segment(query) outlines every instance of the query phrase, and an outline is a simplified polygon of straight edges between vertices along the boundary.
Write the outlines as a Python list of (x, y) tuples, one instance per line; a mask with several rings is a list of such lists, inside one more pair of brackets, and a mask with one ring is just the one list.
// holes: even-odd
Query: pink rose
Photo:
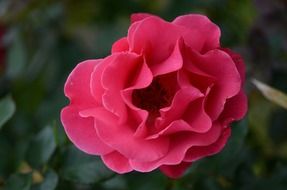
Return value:
[(89, 154), (100, 156), (107, 167), (118, 173), (126, 173), (134, 170), (142, 172), (148, 172), (158, 168), (166, 175), (173, 178), (179, 177), (193, 162), (207, 156), (215, 154), (222, 150), (231, 133), (230, 122), (242, 119), (247, 109), (247, 100), (243, 91), (244, 75), (244, 65), (240, 56), (227, 49), (220, 48), (220, 29), (205, 16), (196, 14), (191, 14), (178, 17), (171, 22), (167, 22), (156, 16), (145, 14), (135, 14), (131, 16), (132, 23), (128, 31), (128, 35), (114, 43), (111, 55), (103, 59), (89, 60), (79, 63), (69, 76), (66, 82), (64, 91), (71, 103), (61, 111), (61, 119), (68, 137), (81, 150)]

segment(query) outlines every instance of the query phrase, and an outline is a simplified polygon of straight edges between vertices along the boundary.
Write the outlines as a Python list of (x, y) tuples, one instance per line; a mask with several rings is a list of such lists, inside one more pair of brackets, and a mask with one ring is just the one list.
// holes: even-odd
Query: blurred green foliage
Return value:
[[(8, 50), (4, 60), (0, 65), (0, 189), (11, 190), (33, 190), (74, 189), (87, 190), (91, 189), (114, 190), (136, 189), (141, 190), (174, 190), (197, 189), (205, 190), (238, 189), (282, 190), (287, 188), (287, 111), (266, 100), (248, 81), (252, 76), (282, 91), (287, 92), (287, 4), (285, 0), (204, 0), (129, 0), (125, 1), (111, 0), (58, 0), (0, 0), (0, 30), (5, 27), (5, 34), (0, 43)], [(194, 163), (185, 176), (178, 181), (170, 180), (157, 171), (145, 174), (133, 172), (125, 175), (117, 175), (108, 170), (97, 157), (86, 155), (75, 148), (67, 139), (59, 119), (60, 109), (68, 103), (63, 94), (64, 83), (69, 73), (76, 64), (83, 60), (103, 57), (109, 54), (112, 43), (120, 37), (126, 35), (130, 14), (136, 12), (147, 12), (156, 14), (168, 20), (187, 13), (204, 13), (220, 26), (222, 33), (222, 45), (238, 51), (244, 57), (247, 67), (247, 83), (246, 88), (249, 98), (249, 113), (245, 120), (233, 126), (232, 136), (225, 149), (220, 154)]]

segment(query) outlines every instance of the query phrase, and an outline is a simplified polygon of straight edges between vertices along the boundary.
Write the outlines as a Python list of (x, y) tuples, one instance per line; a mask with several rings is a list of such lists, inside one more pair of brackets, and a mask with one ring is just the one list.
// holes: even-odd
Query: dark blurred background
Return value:
[[(260, 189), (287, 190), (287, 111), (267, 100), (255, 89), (249, 80), (256, 78), (286, 93), (287, 89), (287, 0), (281, 0), (128, 0), (124, 1), (114, 0), (0, 0), (0, 189), (11, 190), (53, 190), (74, 189), (87, 190), (91, 189), (110, 190), (175, 190), (196, 189), (205, 190), (238, 189), (247, 190)], [(227, 146), (220, 154), (195, 163), (183, 178), (176, 181), (170, 180), (157, 171), (146, 174), (134, 173), (123, 175), (116, 175), (106, 169), (98, 158), (86, 155), (74, 148), (64, 134), (59, 118), (60, 109), (68, 103), (63, 93), (63, 85), (68, 75), (78, 62), (85, 60), (99, 58), (109, 55), (112, 43), (119, 38), (126, 35), (129, 24), (129, 15), (135, 12), (146, 12), (156, 14), (169, 21), (180, 15), (191, 13), (201, 13), (206, 15), (222, 29), (222, 47), (229, 47), (243, 56), (247, 67), (246, 91), (249, 97), (249, 113), (243, 121), (234, 125), (231, 138)]]

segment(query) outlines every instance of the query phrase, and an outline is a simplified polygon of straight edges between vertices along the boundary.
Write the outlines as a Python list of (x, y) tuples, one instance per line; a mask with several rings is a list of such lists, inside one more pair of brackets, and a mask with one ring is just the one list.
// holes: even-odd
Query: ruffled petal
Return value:
[(164, 165), (160, 167), (161, 172), (162, 172), (169, 177), (173, 179), (176, 179), (182, 176), (188, 167), (190, 167), (192, 163), (190, 162), (181, 162), (180, 164), (176, 165)]
[(162, 165), (176, 165), (182, 162), (188, 149), (194, 146), (207, 146), (212, 144), (217, 141), (217, 140), (220, 136), (221, 135), (222, 127), (219, 123), (215, 123), (212, 127), (208, 132), (203, 134), (199, 133), (190, 133), (192, 132), (186, 133), (188, 132), (179, 133), (173, 137), (170, 141), (169, 151), (167, 153), (164, 157), (156, 161), (150, 162), (145, 162), (133, 159), (130, 160), (130, 163), (133, 169), (142, 172), (148, 172), (153, 170), (157, 168)]
[[(195, 30), (199, 32), (200, 36), (197, 36), (197, 38), (202, 38), (204, 42), (204, 44), (202, 48), (202, 52), (206, 52), (213, 49), (218, 48), (220, 45), (220, 33), (221, 35), (220, 29), (217, 25), (210, 21), (209, 18), (203, 15), (197, 14), (188, 14), (190, 15), (185, 15), (177, 17), (172, 23), (178, 25), (186, 27), (189, 30)], [(191, 38), (194, 36), (187, 36)]]
[(165, 74), (173, 72), (178, 70), (182, 68), (183, 63), (183, 59), (181, 53), (181, 46), (183, 46), (183, 42), (184, 43), (182, 38), (180, 38), (177, 42), (175, 46), (173, 51), (169, 57), (161, 63), (160, 64), (156, 64), (151, 66), (151, 70), (153, 73), (154, 77)]
[(75, 104), (79, 108), (93, 107), (93, 106), (97, 105), (95, 100), (91, 93), (90, 85), (91, 75), (93, 71), (94, 67), (100, 64), (102, 60), (88, 60), (78, 64), (70, 74), (65, 84), (64, 90), (65, 94), (70, 100), (70, 104)]
[(242, 89), (237, 95), (227, 100), (225, 104), (224, 110), (220, 116), (220, 120), (227, 124), (235, 120), (239, 120), (243, 118), (245, 115), (247, 111), (248, 107), (248, 100), (246, 95)]
[(81, 116), (86, 117), (95, 117), (95, 127), (98, 134), (101, 140), (128, 158), (137, 160), (142, 161), (151, 161), (156, 160), (162, 157), (167, 153), (169, 146), (169, 139), (164, 137), (159, 139), (148, 140), (140, 138), (136, 138), (132, 129), (130, 126), (122, 125), (118, 125), (118, 118), (106, 110), (102, 108), (94, 108), (96, 109), (87, 110), (80, 112)]
[(74, 106), (67, 106), (62, 110), (61, 115), (61, 120), (64, 127), (65, 131), (69, 138), (73, 143), (77, 147), (81, 150), (89, 154), (102, 155), (104, 155), (113, 151), (111, 148), (100, 140), (96, 131), (94, 128), (94, 123), (93, 118), (84, 118), (80, 117), (78, 109)]
[(133, 78), (134, 74), (142, 64), (142, 60), (140, 56), (132, 53), (118, 53), (111, 56), (110, 55), (110, 59), (104, 60), (103, 63), (107, 61), (109, 64), (105, 68), (101, 76), (101, 80), (103, 87), (105, 91), (102, 97), (102, 102), (104, 107), (111, 112), (119, 117), (121, 124), (127, 120), (127, 113), (126, 106), (121, 96), (121, 90), (128, 86), (130, 82)]
[(184, 113), (191, 102), (201, 97), (203, 97), (203, 94), (197, 89), (191, 86), (180, 89), (178, 92), (177, 91), (174, 97), (170, 106), (165, 108), (162, 108), (160, 111), (161, 117), (157, 118), (156, 123), (155, 125), (159, 127), (163, 126), (167, 126), (172, 121), (180, 119)]
[(231, 132), (230, 127), (228, 127), (224, 129), (220, 138), (214, 143), (208, 146), (203, 146), (205, 147), (199, 146), (191, 147), (187, 152), (185, 156), (184, 161), (189, 162), (193, 162), (205, 157), (213, 155), (221, 151), (224, 147), (227, 141), (230, 136)]
[(230, 56), (234, 62), (241, 77), (242, 87), (245, 81), (245, 73), (246, 69), (245, 66), (244, 61), (240, 55), (227, 48), (221, 48), (221, 50), (225, 51), (229, 56), (230, 54)]
[(124, 37), (120, 39), (115, 42), (112, 46), (112, 54), (115, 53), (120, 52), (124, 52), (129, 50), (129, 45), (126, 37)]
[[(173, 51), (177, 41), (181, 38), (183, 38), (184, 42), (189, 44), (193, 49), (198, 50), (202, 49), (203, 42), (201, 38), (197, 38), (197, 31), (192, 31), (188, 30), (184, 27), (178, 26), (171, 23), (165, 21), (158, 17), (151, 16), (146, 18), (140, 22), (135, 22), (130, 28), (128, 34), (128, 41), (130, 45), (130, 51), (134, 52), (138, 54), (143, 54), (145, 57), (149, 66), (162, 63), (166, 59), (170, 56)], [(186, 38), (186, 35), (194, 37)]]
[(183, 116), (183, 118), (191, 127), (193, 132), (203, 133), (207, 132), (212, 126), (212, 121), (211, 119), (205, 111), (204, 106), (204, 102), (202, 98), (191, 103), (188, 107)]
[(202, 55), (190, 49), (188, 54), (185, 55), (190, 57), (185, 61), (185, 68), (190, 72), (194, 72), (200, 75), (203, 73), (209, 76), (212, 76), (217, 79), (210, 91), (206, 100), (206, 111), (212, 120), (216, 120), (220, 114), (223, 110), (226, 99), (230, 98), (236, 95), (240, 91), (241, 85), (241, 78), (239, 73), (235, 64), (229, 55), (223, 51), (219, 50), (212, 50)]
[(130, 20), (131, 20), (131, 24), (132, 23), (136, 22), (141, 21), (146, 18), (153, 16), (156, 16), (151, 14), (145, 13), (134, 13), (133, 15), (132, 13)]
[(110, 153), (102, 156), (101, 157), (106, 166), (112, 170), (116, 172), (121, 174), (129, 172), (133, 170), (130, 165), (129, 162), (129, 160), (121, 154), (116, 151), (114, 151)]

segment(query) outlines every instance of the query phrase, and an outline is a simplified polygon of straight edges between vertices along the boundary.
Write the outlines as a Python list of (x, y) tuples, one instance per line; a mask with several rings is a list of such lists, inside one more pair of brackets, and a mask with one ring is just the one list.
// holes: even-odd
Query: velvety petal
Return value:
[(129, 45), (126, 37), (124, 37), (120, 39), (115, 42), (112, 46), (112, 53), (121, 52), (128, 51), (129, 49)]
[(245, 72), (246, 70), (244, 62), (241, 56), (238, 54), (227, 48), (220, 48), (224, 51), (231, 56), (231, 57), (234, 62), (241, 77), (242, 86), (244, 84), (245, 80)]
[(102, 74), (101, 80), (103, 87), (105, 91), (102, 97), (102, 102), (104, 107), (119, 117), (121, 123), (127, 120), (126, 106), (121, 96), (121, 91), (128, 85), (130, 80), (133, 79), (133, 73), (138, 70), (138, 69), (142, 64), (142, 60), (140, 56), (132, 53), (119, 53), (111, 55), (111, 59), (107, 60), (109, 63), (104, 70)]
[(140, 124), (138, 125), (136, 130), (134, 134), (136, 138), (137, 137), (142, 137), (146, 135), (147, 133), (146, 125), (145, 124), (148, 116), (148, 112), (135, 106), (132, 101), (132, 96), (133, 90), (138, 89), (144, 88), (151, 84), (152, 80), (153, 80), (153, 76), (150, 70), (144, 61), (142, 65), (140, 68), (137, 72), (134, 73), (134, 77), (129, 85), (129, 87), (121, 91), (121, 96), (125, 103), (128, 107), (133, 113), (133, 115), (137, 115)]
[[(195, 30), (199, 31), (200, 37), (204, 39), (204, 44), (202, 50), (202, 52), (206, 52), (213, 49), (218, 48), (220, 45), (220, 35), (221, 33), (219, 27), (209, 20), (206, 16), (198, 14), (187, 14), (189, 15), (185, 15), (177, 17), (172, 23), (177, 25), (184, 26), (190, 30)], [(192, 38), (194, 36), (188, 36)]]
[(102, 60), (88, 60), (78, 64), (70, 74), (65, 84), (64, 90), (65, 94), (70, 100), (70, 104), (76, 104), (78, 108), (87, 107), (92, 107), (96, 105), (96, 102), (93, 96), (92, 97), (90, 86), (91, 74), (93, 71), (94, 67), (101, 63)]
[(183, 118), (191, 127), (194, 132), (203, 133), (207, 132), (212, 126), (212, 121), (205, 111), (204, 106), (205, 106), (204, 103), (203, 99), (198, 99), (190, 104), (185, 112), (183, 116)]
[(77, 147), (81, 150), (89, 154), (103, 155), (113, 151), (111, 148), (100, 140), (94, 128), (94, 123), (93, 118), (84, 118), (80, 117), (78, 109), (74, 106), (66, 106), (61, 112), (61, 121), (64, 127), (66, 133), (69, 138), (73, 143)]
[(189, 60), (186, 60), (185, 64), (185, 68), (190, 72), (194, 72), (200, 75), (202, 72), (215, 77), (217, 80), (210, 92), (207, 99), (206, 104), (206, 111), (213, 120), (217, 119), (220, 114), (223, 110), (226, 99), (230, 98), (236, 95), (239, 91), (241, 87), (241, 79), (238, 71), (235, 64), (229, 55), (223, 51), (219, 50), (213, 50), (206, 53), (202, 55), (190, 49), (188, 55), (186, 51), (186, 56), (189, 56)]
[[(140, 22), (135, 22), (131, 27), (128, 34), (128, 39), (130, 46), (130, 51), (140, 54), (143, 54), (147, 60), (149, 66), (157, 64), (161, 64), (164, 60), (168, 58), (173, 51), (175, 45), (179, 38), (183, 38), (185, 42), (189, 44), (194, 49), (199, 50), (202, 48), (203, 42), (201, 38), (197, 38), (197, 31), (192, 31), (188, 30), (184, 27), (178, 26), (163, 20), (158, 17), (150, 17), (146, 18)], [(193, 36), (193, 38), (185, 38), (186, 35)]]
[(106, 110), (102, 108), (94, 108), (96, 109), (86, 110), (81, 112), (81, 116), (86, 117), (90, 117), (90, 116), (95, 118), (95, 127), (100, 138), (104, 142), (128, 158), (133, 159), (140, 161), (151, 161), (159, 159), (167, 153), (169, 146), (169, 139), (164, 137), (159, 139), (147, 140), (140, 138), (134, 137), (133, 131), (130, 126), (119, 125), (116, 117), (112, 114)]
[(193, 130), (191, 126), (186, 122), (185, 121), (180, 119), (181, 120), (176, 120), (172, 122), (166, 127), (164, 129), (160, 131), (155, 134), (151, 135), (145, 138), (148, 139), (156, 139), (160, 137), (161, 136), (165, 135), (169, 135), (174, 134), (180, 132), (192, 132)]
[(191, 147), (187, 152), (185, 156), (184, 161), (191, 162), (193, 162), (202, 158), (213, 155), (221, 151), (225, 145), (227, 141), (230, 136), (231, 132), (230, 127), (226, 128), (225, 128), (220, 138), (214, 143), (208, 146), (203, 146), (205, 147), (199, 146)]
[(151, 70), (153, 73), (154, 77), (165, 74), (173, 72), (178, 70), (182, 68), (183, 63), (183, 59), (181, 53), (181, 46), (183, 46), (183, 42), (184, 43), (182, 38), (180, 38), (177, 42), (175, 46), (173, 51), (169, 57), (161, 63), (160, 64), (156, 64), (151, 66)]
[(214, 85), (214, 84), (217, 79), (211, 76), (206, 74), (203, 72), (199, 70), (196, 70), (192, 72), (194, 73), (189, 72), (184, 69), (178, 71), (177, 80), (180, 87), (183, 88), (187, 86), (192, 86), (196, 88), (202, 92), (202, 93), (206, 93), (207, 89)]
[(154, 15), (146, 13), (135, 13), (131, 15), (131, 20), (130, 18), (132, 24), (133, 23), (138, 21), (140, 21), (148, 17), (154, 16)]
[(102, 159), (106, 166), (112, 170), (116, 172), (121, 174), (129, 172), (133, 170), (130, 165), (129, 162), (129, 160), (121, 154), (115, 151), (108, 154), (101, 156)]
[(102, 78), (102, 74), (104, 70), (109, 63), (109, 59), (110, 60), (113, 58), (110, 56), (101, 61), (100, 63), (95, 66), (93, 71), (91, 75), (90, 83), (90, 87), (91, 93), (95, 100), (99, 105), (102, 105), (102, 97), (105, 91), (104, 87), (103, 89), (101, 78)]
[(157, 168), (162, 165), (176, 165), (182, 162), (188, 149), (194, 146), (207, 146), (212, 144), (217, 141), (221, 134), (222, 128), (220, 124), (216, 122), (208, 132), (203, 134), (199, 133), (189, 133), (185, 132), (176, 134), (170, 141), (169, 151), (167, 153), (164, 157), (156, 161), (150, 162), (145, 162), (133, 159), (130, 160), (131, 167), (138, 171), (144, 172), (148, 172), (153, 170)]
[(180, 119), (191, 102), (201, 97), (203, 97), (203, 95), (200, 91), (195, 88), (191, 86), (180, 89), (178, 92), (177, 91), (174, 97), (170, 106), (165, 108), (162, 108), (160, 111), (161, 117), (158, 118), (155, 125), (161, 127), (159, 126), (164, 126), (168, 125), (172, 121)]
[(237, 95), (227, 100), (225, 104), (224, 110), (220, 116), (221, 120), (223, 120), (223, 122), (227, 124), (235, 120), (239, 120), (243, 118), (245, 115), (247, 111), (248, 106), (247, 104), (248, 102), (247, 97), (243, 90), (243, 88)]
[(176, 179), (182, 176), (188, 167), (190, 167), (192, 163), (190, 162), (181, 162), (180, 164), (176, 165), (164, 165), (160, 167), (161, 172), (162, 172), (169, 177), (173, 179)]

